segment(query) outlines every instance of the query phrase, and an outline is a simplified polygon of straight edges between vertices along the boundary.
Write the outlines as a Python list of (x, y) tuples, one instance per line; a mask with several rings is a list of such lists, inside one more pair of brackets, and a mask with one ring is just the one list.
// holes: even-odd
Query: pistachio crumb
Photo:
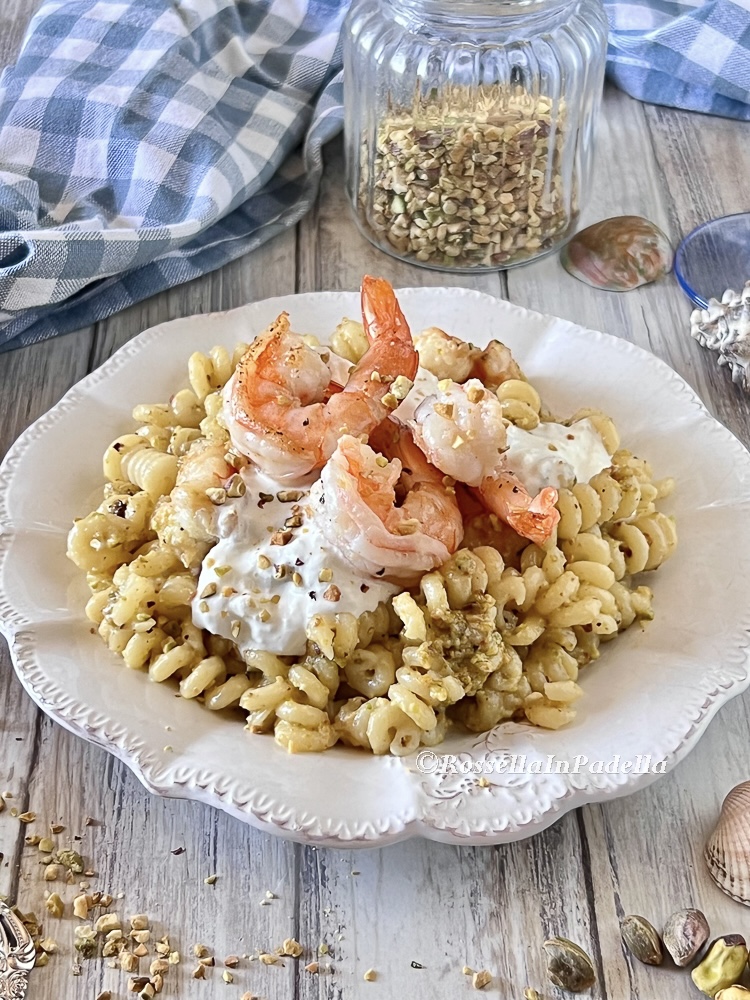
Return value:
[(304, 966), (304, 970), (309, 973), (314, 974), (319, 974), (319, 964), (317, 961), (313, 961), (308, 964)]
[(291, 541), (293, 534), (292, 530), (287, 528), (288, 529), (280, 529), (275, 531), (271, 534), (270, 543), (271, 545), (282, 546), (286, 545)]
[(481, 970), (472, 974), (472, 985), (475, 990), (483, 989), (486, 986), (492, 981), (492, 976), (488, 970)]
[(45, 906), (50, 915), (58, 919), (62, 917), (64, 913), (64, 902), (58, 893), (54, 892), (49, 895), (45, 901)]
[(257, 558), (257, 564), (259, 568), (264, 570), (269, 569), (272, 565), (272, 561), (265, 555), (261, 553)]
[(20, 813), (17, 817), (21, 823), (25, 824), (29, 824), (34, 822), (37, 818), (37, 814), (31, 811)]
[(148, 955), (148, 949), (144, 943), (139, 943), (136, 947), (132, 953), (139, 958), (144, 957)]
[(267, 965), (284, 964), (280, 962), (280, 957), (275, 954), (265, 953), (261, 953), (257, 956), (262, 964)]
[(474, 975), (473, 974), (474, 970), (470, 967), (468, 965), (464, 965), (462, 969), (462, 974), (468, 976)]
[(222, 978), (225, 983), (230, 984), (233, 982), (234, 978), (231, 972), (225, 969), (222, 973)]
[(224, 965), (228, 968), (236, 968), (239, 964), (240, 960), (238, 956), (234, 955), (229, 955), (224, 960)]
[(205, 945), (200, 943), (194, 945), (192, 950), (195, 957), (199, 958), (206, 957), (209, 953), (209, 951)]
[(204, 879), (204, 883), (208, 885), (212, 885), (216, 883), (218, 877), (216, 874), (212, 874)]
[(366, 970), (363, 976), (363, 980), (370, 982), (375, 981), (377, 977), (377, 973), (374, 969), (370, 968), (370, 969)]
[(37, 846), (38, 846), (39, 851), (45, 854), (51, 854), (54, 850), (54, 843), (51, 838), (45, 837), (40, 839)]
[(298, 957), (303, 953), (303, 949), (300, 943), (295, 938), (288, 938), (283, 941), (280, 953), (285, 956)]
[(331, 602), (338, 602), (341, 597), (341, 592), (338, 586), (331, 584), (325, 591), (323, 594), (324, 599)]
[(204, 965), (200, 964), (195, 968), (194, 968), (191, 974), (192, 978), (199, 980), (205, 979), (205, 969)]
[(121, 951), (119, 958), (120, 966), (123, 971), (130, 973), (136, 971), (138, 967), (138, 957), (134, 954), (127, 951)]
[(218, 588), (216, 582), (209, 582), (203, 590), (199, 596), (202, 600), (215, 595)]
[(331, 581), (333, 577), (333, 571), (329, 568), (325, 567), (319, 572), (318, 581), (322, 583), (327, 583)]
[(137, 914), (131, 916), (128, 920), (133, 931), (141, 931), (149, 929), (149, 919), (147, 915), (143, 914)]

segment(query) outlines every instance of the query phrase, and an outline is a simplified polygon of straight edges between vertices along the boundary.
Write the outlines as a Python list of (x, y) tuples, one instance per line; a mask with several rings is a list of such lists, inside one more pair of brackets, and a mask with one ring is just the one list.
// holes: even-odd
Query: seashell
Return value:
[(717, 364), (730, 366), (733, 381), (741, 386), (744, 391), (750, 391), (750, 379), (747, 374), (750, 363), (750, 279), (739, 294), (730, 289), (724, 292), (721, 301), (710, 299), (706, 310), (696, 309), (691, 313), (691, 335), (703, 346), (718, 352)]
[(663, 232), (649, 220), (636, 216), (621, 216), (604, 220), (589, 227), (576, 234), (562, 250), (560, 257), (563, 267), (576, 278), (594, 287), (615, 291), (627, 291), (656, 280), (671, 271), (673, 256), (671, 244)]
[(662, 937), (664, 945), (678, 967), (685, 967), (694, 959), (708, 939), (710, 931), (706, 917), (702, 912), (696, 909), (683, 909), (671, 915), (664, 926)]
[(706, 845), (704, 855), (710, 875), (722, 891), (737, 901), (750, 906), (750, 780), (734, 787), (725, 798), (717, 825)]

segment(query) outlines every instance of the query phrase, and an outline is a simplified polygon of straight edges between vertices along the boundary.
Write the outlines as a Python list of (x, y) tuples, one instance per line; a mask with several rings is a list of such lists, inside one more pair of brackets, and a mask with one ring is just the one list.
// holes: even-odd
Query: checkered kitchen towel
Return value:
[[(298, 220), (312, 204), (321, 169), (321, 145), (342, 127), (339, 33), (349, 0), (45, 0), (30, 26), (16, 66), (0, 77), (0, 352), (93, 323), (151, 295), (212, 270), (241, 255)], [(610, 71), (622, 87), (641, 99), (743, 118), (750, 118), (750, 0), (704, 0), (699, 6), (674, 0), (606, 0), (611, 23)]]
[(645, 101), (750, 121), (750, 0), (605, 0), (610, 27), (608, 59), (608, 74), (618, 86), (633, 96)]
[(85, 326), (159, 291), (208, 272), (237, 257), (298, 220), (312, 204), (321, 168), (321, 145), (342, 126), (339, 33), (348, 2), (342, 0), (46, 0), (31, 24), (16, 65), (0, 77), (0, 351)]

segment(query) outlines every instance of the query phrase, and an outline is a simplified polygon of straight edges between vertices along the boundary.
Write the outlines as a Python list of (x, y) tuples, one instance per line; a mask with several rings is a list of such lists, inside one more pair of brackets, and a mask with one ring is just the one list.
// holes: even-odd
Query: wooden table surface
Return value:
[[(592, 955), (598, 975), (595, 997), (674, 999), (698, 994), (683, 973), (638, 965), (622, 952), (619, 921), (626, 913), (642, 913), (658, 925), (674, 910), (694, 904), (705, 911), (714, 932), (750, 932), (750, 911), (721, 894), (707, 876), (701, 850), (727, 790), (750, 775), (750, 696), (738, 697), (720, 712), (695, 750), (672, 773), (632, 797), (571, 812), (543, 834), (508, 847), (460, 848), (415, 840), (385, 849), (353, 852), (299, 846), (261, 834), (210, 807), (151, 796), (123, 764), (51, 723), (20, 689), (4, 646), (0, 652), (0, 790), (14, 794), (0, 818), (0, 891), (41, 916), (45, 888), (37, 848), (25, 846), (23, 837), (57, 821), (66, 827), (56, 840), (77, 846), (98, 873), (91, 888), (124, 895), (114, 907), (122, 914), (146, 912), (184, 957), (167, 975), (164, 995), (190, 998), (257, 996), (273, 1000), (431, 999), (475, 995), (461, 967), (492, 971), (487, 997), (520, 998), (528, 984), (547, 996), (560, 995), (546, 984), (541, 942), (554, 933), (574, 939)], [(623, 295), (593, 290), (566, 275), (555, 257), (508, 273), (471, 278), (428, 272), (389, 259), (362, 241), (346, 213), (340, 142), (329, 146), (322, 190), (315, 210), (298, 227), (235, 263), (76, 333), (0, 357), (0, 454), (71, 386), (137, 333), (166, 320), (293, 292), (357, 288), (364, 272), (382, 273), (396, 285), (465, 285), (626, 338), (663, 358), (693, 386), (712, 412), (744, 442), (750, 444), (749, 403), (688, 334), (689, 306), (673, 278)], [(588, 222), (618, 213), (644, 215), (660, 225), (675, 241), (705, 219), (750, 209), (750, 125), (640, 104), (609, 88), (599, 127), (595, 190), (586, 214)], [(127, 996), (127, 976), (99, 959), (85, 962), (80, 976), (73, 976), (73, 918), (45, 920), (46, 932), (59, 942), (59, 953), (31, 976), (29, 1000)], [(292, 936), (305, 947), (305, 957), (273, 968), (242, 958), (231, 985), (222, 982), (220, 960), (204, 982), (192, 978), (191, 946), (201, 941), (219, 958), (270, 951)], [(3, 0), (0, 12), (0, 59), (12, 61), (36, 0)], [(12, 805), (37, 812), (40, 821), (27, 829), (9, 814)], [(326, 944), (325, 975), (303, 970)], [(362, 979), (369, 967), (378, 971), (375, 983)], [(219, 876), (214, 886), (203, 883), (211, 871)], [(699, 569), (686, 586), (700, 586)]]

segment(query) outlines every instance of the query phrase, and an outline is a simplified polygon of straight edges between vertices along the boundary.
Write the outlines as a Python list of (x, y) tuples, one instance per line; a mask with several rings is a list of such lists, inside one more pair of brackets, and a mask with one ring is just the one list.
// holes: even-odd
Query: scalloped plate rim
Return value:
[[(60, 703), (65, 693), (55, 686), (53, 698), (45, 694), (41, 684), (45, 671), (33, 653), (21, 652), (18, 641), (26, 629), (33, 629), (35, 623), (5, 595), (0, 595), (0, 631), (8, 641), (15, 670), (25, 690), (41, 709), (70, 732), (107, 750), (127, 765), (149, 791), (166, 797), (187, 798), (210, 804), (259, 829), (296, 841), (340, 847), (369, 847), (395, 843), (416, 835), (454, 844), (497, 844), (522, 839), (547, 828), (573, 808), (624, 796), (647, 786), (662, 775), (651, 773), (624, 776), (624, 780), (600, 786), (585, 781), (576, 786), (569, 783), (563, 794), (552, 797), (545, 808), (534, 810), (525, 822), (513, 822), (487, 830), (477, 829), (464, 833), (446, 823), (433, 822), (425, 815), (406, 818), (390, 815), (385, 831), (370, 820), (351, 836), (338, 830), (342, 822), (329, 818), (295, 819), (293, 805), (286, 807), (292, 818), (285, 819), (248, 801), (240, 802), (234, 798), (231, 787), (220, 788), (221, 775), (203, 776), (196, 771), (179, 778), (174, 772), (178, 762), (167, 768), (153, 759), (144, 739), (125, 730), (115, 737), (106, 731), (118, 728), (115, 720), (100, 721), (98, 728), (85, 724), (76, 716), (96, 711), (85, 705), (73, 707)], [(353, 293), (336, 291), (279, 296), (227, 310), (184, 317), (155, 325), (130, 340), (100, 366), (69, 389), (57, 404), (31, 424), (10, 447), (0, 469), (8, 477), (5, 487), (0, 489), (0, 566), (8, 559), (13, 531), (6, 528), (3, 515), (7, 513), (5, 492), (29, 445), (45, 432), (45, 427), (62, 420), (69, 409), (86, 399), (86, 391), (119, 369), (128, 358), (144, 349), (165, 327), (208, 320), (261, 305), (288, 304), (290, 299), (349, 299)], [(750, 655), (749, 620), (736, 628), (739, 642), (728, 657), (708, 671), (723, 676), (706, 695), (696, 717), (690, 719), (685, 732), (668, 757), (667, 772), (690, 753), (721, 706), (750, 687)], [(636, 354), (660, 371), (695, 409), (722, 430), (726, 442), (747, 456), (744, 446), (730, 431), (713, 418), (692, 388), (666, 363), (628, 341), (557, 318), (566, 328), (604, 339), (617, 350)], [(399, 296), (456, 295), (486, 302), (530, 321), (548, 323), (556, 319), (472, 289), (423, 287), (398, 289)], [(304, 828), (317, 819), (321, 833)]]

